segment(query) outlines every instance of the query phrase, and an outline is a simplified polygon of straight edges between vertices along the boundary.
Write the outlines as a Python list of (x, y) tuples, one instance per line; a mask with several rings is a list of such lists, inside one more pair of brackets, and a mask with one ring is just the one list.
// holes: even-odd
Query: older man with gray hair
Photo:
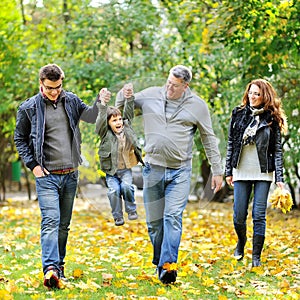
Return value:
[[(190, 189), (193, 138), (197, 129), (199, 130), (203, 145), (212, 169), (212, 179), (211, 188), (216, 192), (221, 189), (223, 178), (223, 172), (217, 140), (214, 133), (207, 104), (190, 90), (189, 85), (192, 78), (192, 72), (186, 66), (178, 65), (170, 69), (166, 84), (162, 87), (151, 87), (134, 94), (136, 107), (141, 109), (143, 117), (145, 137), (145, 166), (143, 170), (143, 177), (144, 181), (143, 196), (146, 213), (146, 218), (149, 236), (153, 246), (153, 264), (157, 266), (158, 276), (162, 283), (167, 284), (175, 282), (177, 275), (177, 263), (179, 247), (182, 233), (182, 215), (187, 203)], [(133, 90), (123, 89), (117, 95), (116, 104), (119, 108), (123, 105), (125, 98), (130, 98), (133, 94)]]

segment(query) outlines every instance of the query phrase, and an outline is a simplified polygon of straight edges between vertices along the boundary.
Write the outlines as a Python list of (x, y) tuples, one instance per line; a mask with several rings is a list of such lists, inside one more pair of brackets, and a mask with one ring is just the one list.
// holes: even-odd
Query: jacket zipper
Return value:
[(44, 168), (43, 161), (43, 149), (42, 151), (44, 142), (45, 126), (45, 114), (46, 108), (45, 104), (43, 108), (44, 112), (43, 119), (42, 136), (42, 139), (40, 151), (40, 156), (41, 154), (40, 161), (41, 167)]

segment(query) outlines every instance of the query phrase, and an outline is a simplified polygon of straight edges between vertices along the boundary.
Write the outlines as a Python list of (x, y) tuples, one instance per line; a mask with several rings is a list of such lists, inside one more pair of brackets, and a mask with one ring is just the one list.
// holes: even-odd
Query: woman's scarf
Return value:
[(251, 118), (253, 119), (245, 130), (243, 137), (243, 145), (254, 144), (255, 140), (256, 133), (259, 123), (259, 115), (263, 113), (264, 112), (264, 108), (256, 108), (250, 107), (251, 113)]

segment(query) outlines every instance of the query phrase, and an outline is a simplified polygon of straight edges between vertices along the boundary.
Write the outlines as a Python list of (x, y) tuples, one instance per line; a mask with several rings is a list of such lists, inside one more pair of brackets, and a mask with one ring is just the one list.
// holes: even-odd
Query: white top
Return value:
[(249, 144), (242, 147), (239, 164), (238, 164), (237, 168), (233, 168), (233, 181), (244, 180), (273, 181), (273, 172), (266, 173), (262, 173), (260, 168), (259, 157), (258, 159), (257, 149), (255, 144)]

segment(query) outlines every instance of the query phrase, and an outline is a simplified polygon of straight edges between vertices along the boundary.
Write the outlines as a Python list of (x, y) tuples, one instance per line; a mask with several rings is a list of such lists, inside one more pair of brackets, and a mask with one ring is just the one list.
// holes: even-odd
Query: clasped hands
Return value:
[[(111, 98), (111, 92), (106, 88), (102, 88), (99, 92), (99, 98), (102, 105), (106, 105), (108, 104)], [(132, 97), (134, 93), (133, 87), (132, 83), (127, 83), (126, 85), (125, 83), (122, 89), (124, 97), (124, 98), (128, 99)]]

